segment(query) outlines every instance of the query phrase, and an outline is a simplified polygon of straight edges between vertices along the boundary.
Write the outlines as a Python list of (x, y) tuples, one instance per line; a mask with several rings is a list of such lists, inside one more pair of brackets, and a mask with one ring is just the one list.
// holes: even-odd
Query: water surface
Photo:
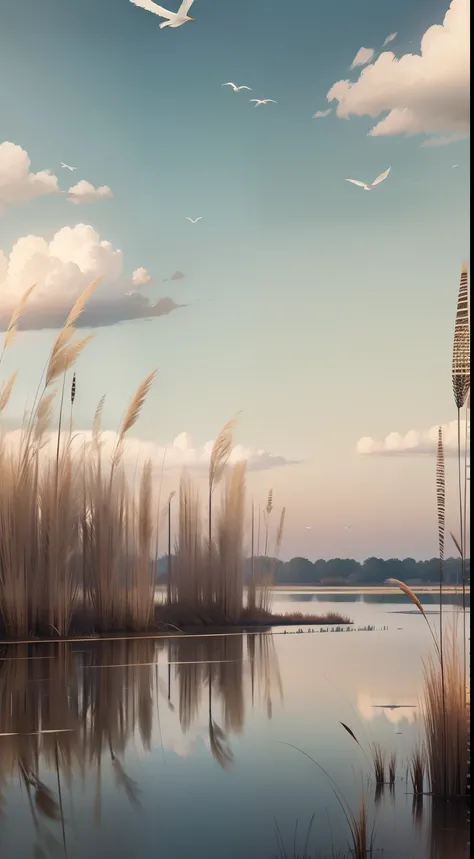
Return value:
[[(314, 813), (310, 855), (325, 856), (347, 848), (348, 830), (328, 776), (292, 745), (298, 746), (324, 768), (355, 812), (366, 789), (371, 816), (376, 822), (376, 847), (386, 859), (462, 859), (467, 856), (465, 810), (454, 803), (432, 807), (429, 796), (414, 807), (406, 763), (420, 732), (418, 709), (422, 678), (422, 660), (430, 651), (429, 633), (421, 617), (402, 594), (304, 593), (288, 590), (274, 593), (274, 610), (314, 613), (336, 610), (353, 618), (355, 628), (373, 626), (376, 631), (304, 632), (276, 629), (274, 634), (213, 636), (6, 646), (0, 649), (0, 856), (11, 859), (129, 857), (179, 859), (266, 859), (279, 855), (275, 832), (275, 820), (292, 858), (294, 835), (302, 852), (306, 829)], [(353, 730), (365, 750), (374, 741), (398, 757), (396, 788), (376, 797), (365, 755), (339, 723), (343, 722)], [(438, 606), (436, 594), (422, 596), (431, 622), (437, 624)], [(454, 595), (446, 612), (455, 612)]]

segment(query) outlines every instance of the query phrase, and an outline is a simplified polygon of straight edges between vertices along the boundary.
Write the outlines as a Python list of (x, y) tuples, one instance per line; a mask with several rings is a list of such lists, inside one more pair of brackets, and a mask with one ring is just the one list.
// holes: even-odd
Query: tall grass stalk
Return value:
[(452, 366), (452, 384), (455, 403), (457, 411), (457, 445), (458, 479), (459, 533), (459, 543), (461, 550), (461, 567), (463, 611), (463, 651), (464, 678), (465, 690), (467, 685), (466, 658), (466, 577), (465, 565), (467, 544), (466, 535), (467, 523), (466, 519), (467, 505), (466, 497), (467, 481), (467, 454), (464, 455), (464, 480), (463, 482), (462, 467), (461, 417), (463, 408), (468, 398), (470, 389), (470, 331), (468, 277), (468, 268), (465, 261), (462, 266), (457, 305), (453, 343)]
[[(67, 375), (90, 338), (74, 339), (74, 325), (98, 282), (94, 282), (79, 297), (55, 339), (31, 410), (17, 442), (0, 432), (0, 634), (21, 639), (40, 634), (65, 637), (78, 622), (82, 631), (147, 630), (154, 621), (156, 557), (160, 522), (160, 499), (154, 503), (150, 462), (136, 468), (137, 488), (128, 481), (123, 456), (127, 434), (137, 422), (156, 373), (150, 373), (138, 387), (127, 408), (117, 434), (111, 457), (104, 457), (101, 425), (104, 397), (100, 401), (95, 414), (90, 442), (73, 434), (73, 408), (76, 395), (76, 375), (71, 382), (69, 432), (63, 431)], [(222, 429), (212, 451), (209, 478), (209, 535), (212, 543), (212, 496), (220, 484), (220, 506), (214, 551), (207, 551), (199, 495), (186, 473), (181, 480), (175, 557), (172, 572), (170, 516), (172, 494), (168, 501), (168, 548), (169, 576), (168, 597), (206, 616), (210, 609), (214, 617), (238, 619), (242, 611), (244, 596), (243, 569), (244, 552), (245, 464), (227, 467), (232, 445), (233, 420)], [(7, 407), (16, 377), (15, 373), (0, 389), (0, 413)], [(11, 343), (18, 326), (19, 310), (12, 315), (0, 359)], [(56, 434), (49, 432), (58, 381), (61, 393)], [(19, 303), (23, 308), (31, 289)]]

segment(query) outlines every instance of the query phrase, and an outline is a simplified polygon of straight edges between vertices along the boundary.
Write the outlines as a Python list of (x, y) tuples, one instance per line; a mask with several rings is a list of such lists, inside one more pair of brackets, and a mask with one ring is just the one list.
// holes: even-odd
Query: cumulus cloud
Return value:
[(143, 267), (138, 267), (132, 274), (132, 281), (135, 287), (139, 288), (144, 286), (151, 282), (151, 277), (147, 269)]
[(375, 53), (374, 49), (370, 48), (361, 47), (355, 57), (351, 64), (350, 68), (353, 68), (363, 66), (370, 62), (373, 58)]
[(18, 145), (11, 142), (5, 141), (0, 144), (0, 212), (8, 205), (28, 201), (40, 196), (59, 193), (58, 178), (48, 170), (44, 170), (34, 173), (30, 171), (31, 162), (27, 152)]
[(69, 200), (75, 204), (87, 203), (112, 198), (113, 194), (109, 187), (105, 185), (103, 186), (95, 187), (89, 182), (85, 180), (80, 180), (77, 184), (69, 188), (68, 195)]
[(332, 109), (330, 108), (326, 110), (318, 110), (313, 116), (313, 118), (324, 118), (329, 115), (332, 111)]
[(101, 277), (102, 283), (89, 301), (77, 324), (83, 327), (107, 326), (130, 320), (149, 319), (167, 314), (181, 306), (166, 296), (153, 303), (138, 292), (128, 296), (125, 292), (127, 281), (123, 274), (123, 251), (114, 248), (110, 242), (103, 240), (92, 226), (78, 223), (75, 227), (64, 227), (55, 234), (50, 242), (40, 237), (31, 235), (18, 239), (8, 257), (0, 250), (0, 331), (6, 329), (12, 312), (17, 306), (20, 298), (31, 285), (36, 284), (19, 321), (19, 327), (25, 330), (33, 330), (61, 327), (75, 300), (93, 279)]
[[(357, 442), (356, 449), (357, 453), (363, 455), (395, 456), (415, 454), (427, 454), (432, 455), (436, 453), (438, 438), (438, 424), (427, 430), (422, 431), (410, 430), (404, 435), (397, 432), (392, 432), (382, 441), (376, 440), (370, 437), (363, 437)], [(457, 420), (442, 425), (445, 456), (457, 456)], [(462, 427), (462, 436), (464, 439), (464, 428)]]
[(398, 34), (398, 32), (393, 32), (386, 37), (383, 43), (383, 47), (384, 47), (391, 42), (394, 41)]
[(469, 0), (452, 0), (442, 25), (434, 25), (427, 30), (422, 38), (420, 55), (407, 54), (398, 59), (389, 51), (381, 53), (375, 62), (362, 71), (357, 81), (341, 80), (333, 85), (327, 95), (328, 101), (337, 101), (337, 117), (348, 119), (351, 115), (377, 117), (386, 114), (370, 131), (371, 136), (386, 136), (423, 134), (444, 136), (447, 143), (469, 133), (470, 121), (470, 53)]
[[(150, 460), (155, 478), (160, 476), (162, 468), (165, 472), (186, 468), (190, 471), (207, 473), (214, 440), (198, 447), (187, 432), (182, 432), (170, 443), (166, 445), (129, 436), (125, 439), (122, 460), (126, 469), (132, 477), (138, 467)], [(249, 471), (260, 471), (288, 465), (293, 463), (281, 456), (275, 456), (267, 451), (250, 448), (238, 444), (233, 447), (228, 464), (234, 464), (245, 459)], [(110, 461), (117, 441), (117, 432), (105, 430), (102, 434), (102, 450), (104, 462)], [(77, 452), (82, 449), (84, 444), (91, 441), (93, 433), (89, 430), (75, 430), (72, 440), (72, 450)], [(42, 453), (43, 458), (56, 456), (57, 434), (52, 432), (45, 436), (45, 443)], [(4, 434), (1, 442), (12, 449), (17, 449), (23, 432), (17, 429)]]

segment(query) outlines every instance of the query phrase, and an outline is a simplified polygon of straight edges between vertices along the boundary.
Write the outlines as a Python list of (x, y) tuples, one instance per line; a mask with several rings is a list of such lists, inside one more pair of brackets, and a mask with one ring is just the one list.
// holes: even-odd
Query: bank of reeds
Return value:
[[(101, 426), (102, 399), (97, 408), (90, 440), (82, 439), (73, 432), (73, 411), (78, 381), (74, 373), (67, 404), (67, 376), (91, 337), (76, 338), (76, 324), (88, 299), (98, 286), (97, 280), (79, 297), (54, 342), (31, 409), (16, 441), (0, 433), (0, 635), (20, 639), (38, 636), (65, 637), (72, 632), (147, 631), (156, 626), (155, 584), (158, 535), (164, 519), (159, 497), (154, 499), (151, 462), (136, 470), (134, 483), (128, 481), (123, 460), (126, 437), (138, 418), (153, 381), (153, 372), (142, 381), (126, 409), (111, 456), (104, 456)], [(182, 606), (184, 615), (219, 617), (224, 624), (238, 623), (244, 603), (243, 563), (244, 559), (245, 463), (229, 466), (234, 420), (219, 433), (210, 456), (208, 510), (203, 512), (197, 490), (187, 473), (181, 478), (175, 552), (171, 571), (171, 496), (167, 511), (170, 566), (168, 604), (176, 616), (176, 606)], [(258, 612), (269, 611), (273, 561), (264, 564), (254, 582), (252, 602)], [(32, 289), (24, 295), (10, 322), (0, 354), (0, 362), (14, 340), (20, 316)], [(15, 372), (0, 389), (0, 414), (7, 407), (16, 379)], [(270, 544), (271, 492), (265, 513), (265, 552)], [(284, 518), (283, 510), (275, 539), (276, 556), (281, 546)], [(53, 404), (60, 394), (56, 431), (52, 425)], [(219, 506), (216, 512), (214, 495), (219, 487)]]
[(467, 428), (470, 387), (470, 326), (467, 264), (463, 263), (457, 306), (452, 359), (452, 378), (454, 397), (457, 410), (458, 442), (458, 480), (459, 538), (450, 533), (460, 555), (462, 564), (462, 610), (460, 614), (462, 629), (459, 636), (459, 614), (445, 626), (443, 609), (446, 500), (446, 480), (442, 428), (439, 429), (436, 463), (436, 501), (439, 551), (439, 587), (440, 609), (439, 625), (437, 630), (431, 625), (420, 601), (410, 587), (396, 579), (387, 580), (399, 587), (416, 607), (427, 624), (434, 646), (434, 652), (424, 664), (423, 714), (425, 741), (425, 751), (415, 750), (411, 770), (414, 793), (423, 793), (424, 770), (426, 765), (431, 793), (435, 796), (447, 798), (466, 796), (468, 792), (469, 772), (469, 717), (466, 632), (465, 562), (467, 554), (467, 433), (463, 451), (461, 439), (461, 410), (466, 404), (466, 424)]

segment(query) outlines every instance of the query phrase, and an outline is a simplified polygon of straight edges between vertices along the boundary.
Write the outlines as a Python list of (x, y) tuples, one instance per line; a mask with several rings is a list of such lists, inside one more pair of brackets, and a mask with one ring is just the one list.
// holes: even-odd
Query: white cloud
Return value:
[(350, 67), (353, 68), (363, 66), (370, 62), (373, 58), (375, 53), (374, 49), (370, 48), (361, 47), (355, 57)]
[(386, 37), (383, 43), (383, 47), (384, 47), (391, 42), (397, 37), (398, 33), (399, 32), (393, 32)]
[[(382, 442), (369, 437), (363, 437), (357, 442), (356, 449), (357, 453), (363, 455), (373, 455), (394, 456), (420, 454), (428, 454), (432, 455), (436, 453), (438, 438), (438, 424), (427, 430), (421, 431), (411, 430), (404, 435), (397, 432), (390, 433)], [(454, 420), (442, 426), (443, 433), (444, 451), (446, 456), (457, 455), (457, 421)], [(464, 423), (462, 420), (461, 425), (462, 438), (464, 438)]]
[(31, 162), (27, 152), (19, 146), (11, 142), (6, 141), (0, 144), (0, 213), (6, 205), (24, 202), (40, 196), (59, 193), (58, 178), (47, 169), (33, 174), (30, 170)]
[(68, 192), (69, 200), (75, 204), (87, 203), (112, 198), (113, 194), (110, 188), (106, 185), (95, 188), (92, 184), (85, 180), (80, 180), (77, 184), (71, 187)]
[(125, 295), (126, 282), (123, 272), (123, 255), (121, 250), (114, 248), (110, 242), (103, 240), (92, 226), (78, 223), (75, 227), (64, 227), (55, 234), (50, 242), (41, 237), (31, 235), (18, 239), (8, 257), (0, 250), (0, 330), (4, 330), (20, 298), (29, 287), (36, 284), (20, 320), (20, 328), (29, 329), (55, 328), (61, 326), (76, 299), (92, 280), (99, 277), (104, 278), (95, 294), (91, 298), (77, 324), (90, 327), (113, 324), (121, 321), (154, 317), (169, 313), (179, 305), (168, 298), (163, 298), (154, 304), (139, 294)]
[(330, 107), (329, 109), (325, 110), (318, 110), (313, 116), (313, 118), (323, 118), (327, 116), (333, 111)]
[[(171, 443), (164, 445), (130, 436), (125, 439), (122, 460), (126, 469), (132, 477), (138, 467), (151, 460), (154, 476), (159, 478), (162, 468), (165, 472), (185, 468), (194, 471), (206, 473), (209, 467), (210, 455), (214, 442), (210, 441), (202, 446), (196, 446), (187, 432), (181, 432)], [(248, 448), (238, 444), (233, 447), (228, 464), (232, 464), (245, 459), (249, 470), (265, 470), (290, 464), (290, 461), (280, 456), (275, 456), (266, 451)], [(117, 440), (117, 433), (113, 431), (103, 431), (102, 436), (103, 463), (109, 462)], [(78, 452), (84, 444), (91, 441), (92, 435), (91, 430), (74, 430), (74, 436), (72, 440), (72, 450)], [(54, 431), (45, 436), (46, 443), (42, 452), (43, 457), (56, 455), (57, 435)], [(18, 429), (3, 434), (2, 443), (16, 449), (20, 442), (22, 431)]]
[(469, 0), (452, 0), (442, 25), (431, 26), (425, 33), (421, 42), (421, 55), (407, 54), (398, 59), (389, 51), (382, 53), (372, 65), (362, 71), (357, 81), (341, 80), (333, 85), (327, 95), (328, 101), (337, 100), (337, 117), (348, 119), (351, 115), (376, 117), (387, 113), (369, 132), (373, 136), (413, 135), (421, 133), (447, 136), (449, 142), (455, 137), (468, 134), (470, 125), (470, 75)]
[(143, 267), (139, 267), (133, 272), (132, 277), (132, 281), (135, 287), (139, 288), (146, 285), (151, 282), (151, 277), (147, 269)]

